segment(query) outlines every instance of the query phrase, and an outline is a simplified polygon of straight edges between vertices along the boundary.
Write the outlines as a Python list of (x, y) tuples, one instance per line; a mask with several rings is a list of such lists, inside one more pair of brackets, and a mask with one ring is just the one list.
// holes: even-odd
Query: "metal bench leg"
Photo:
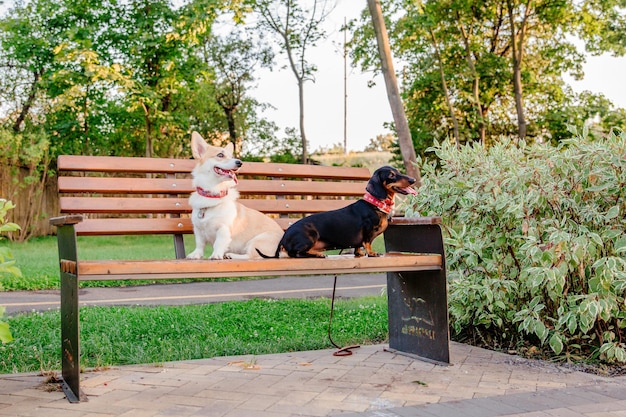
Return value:
[(60, 282), (61, 286), (61, 325), (62, 379), (61, 386), (68, 400), (73, 403), (86, 400), (86, 396), (80, 391), (80, 361), (79, 328), (78, 283), (77, 271), (68, 266), (64, 266), (64, 261), (74, 261), (74, 267), (77, 260), (76, 237), (73, 225), (64, 225), (57, 228), (59, 256), (61, 264)]
[(440, 364), (449, 364), (449, 339), (447, 285), (444, 250), (441, 230), (439, 225), (391, 225), (384, 233), (386, 251), (394, 251), (424, 253), (438, 253), (442, 255), (443, 263), (442, 269), (433, 271), (387, 272), (387, 280), (389, 329), (389, 345), (391, 350), (417, 357)]

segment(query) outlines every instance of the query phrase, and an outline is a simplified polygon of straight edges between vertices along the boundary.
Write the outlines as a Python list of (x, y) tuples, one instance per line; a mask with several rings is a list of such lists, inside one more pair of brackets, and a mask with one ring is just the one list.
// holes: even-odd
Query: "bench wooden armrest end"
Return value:
[(50, 218), (49, 222), (52, 226), (56, 226), (73, 225), (79, 223), (83, 221), (83, 216), (79, 214), (64, 216)]
[(392, 217), (391, 222), (392, 224), (403, 225), (429, 225), (442, 224), (442, 218), (439, 216), (434, 216), (432, 217)]

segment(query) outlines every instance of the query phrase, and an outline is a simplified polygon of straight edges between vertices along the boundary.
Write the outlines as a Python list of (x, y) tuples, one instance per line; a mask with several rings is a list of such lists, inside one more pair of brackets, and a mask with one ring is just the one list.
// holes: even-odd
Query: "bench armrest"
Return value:
[(83, 216), (78, 214), (77, 215), (73, 215), (63, 216), (51, 218), (50, 219), (49, 221), (52, 226), (57, 226), (74, 225), (83, 221)]

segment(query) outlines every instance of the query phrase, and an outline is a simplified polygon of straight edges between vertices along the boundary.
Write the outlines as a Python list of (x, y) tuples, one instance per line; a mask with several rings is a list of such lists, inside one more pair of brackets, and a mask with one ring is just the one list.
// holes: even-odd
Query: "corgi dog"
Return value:
[(283, 230), (275, 221), (258, 211), (247, 207), (238, 202), (239, 193), (236, 187), (238, 183), (236, 173), (244, 162), (233, 157), (233, 143), (222, 148), (209, 145), (200, 134), (194, 131), (191, 138), (192, 154), (197, 163), (192, 171), (194, 192), (190, 195), (189, 202), (192, 209), (192, 220), (196, 246), (195, 250), (187, 255), (187, 259), (203, 259), (205, 246), (210, 243), (214, 249), (209, 259), (244, 259), (261, 258), (256, 249), (269, 253), (274, 252), (283, 235)]

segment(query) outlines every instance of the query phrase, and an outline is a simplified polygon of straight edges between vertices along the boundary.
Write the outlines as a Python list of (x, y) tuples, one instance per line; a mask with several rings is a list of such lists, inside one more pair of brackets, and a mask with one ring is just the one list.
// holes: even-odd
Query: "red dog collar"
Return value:
[(225, 197), (228, 193), (228, 189), (222, 190), (218, 193), (212, 193), (205, 190), (200, 187), (196, 187), (196, 191), (200, 196), (208, 198), (221, 198)]
[(376, 198), (367, 191), (363, 197), (365, 201), (373, 205), (386, 214), (390, 214), (392, 210), (394, 205), (394, 201), (392, 199), (388, 198), (384, 200), (380, 200)]

